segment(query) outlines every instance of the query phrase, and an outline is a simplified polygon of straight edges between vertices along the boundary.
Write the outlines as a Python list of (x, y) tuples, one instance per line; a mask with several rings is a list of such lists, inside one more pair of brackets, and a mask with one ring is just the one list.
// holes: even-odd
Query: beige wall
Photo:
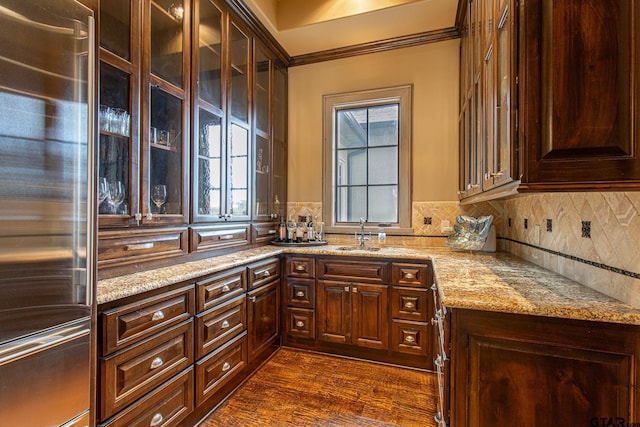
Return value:
[(289, 117), (288, 202), (322, 202), (322, 95), (408, 84), (413, 84), (413, 201), (457, 201), (458, 169), (458, 77), (459, 73), (458, 54), (459, 40), (453, 40), (414, 47), (289, 68)]

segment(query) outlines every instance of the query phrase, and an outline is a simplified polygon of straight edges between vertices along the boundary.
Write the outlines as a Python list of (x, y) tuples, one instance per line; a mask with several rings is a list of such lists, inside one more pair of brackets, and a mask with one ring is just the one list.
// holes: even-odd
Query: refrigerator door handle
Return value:
[(57, 328), (10, 342), (0, 346), (0, 367), (6, 364), (70, 341), (90, 333), (90, 327), (91, 323), (90, 318), (84, 318), (67, 324)]

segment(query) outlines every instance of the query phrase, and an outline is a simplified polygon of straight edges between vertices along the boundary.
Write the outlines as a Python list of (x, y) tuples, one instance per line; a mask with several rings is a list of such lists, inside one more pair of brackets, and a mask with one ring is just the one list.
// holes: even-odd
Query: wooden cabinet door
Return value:
[(319, 280), (317, 284), (317, 307), (318, 329), (318, 338), (324, 341), (336, 343), (351, 343), (351, 338), (350, 326), (351, 324), (351, 288), (349, 283), (343, 282), (329, 281)]
[(597, 1), (571, 0), (533, 0), (522, 3), (520, 30), (520, 117), (525, 171), (522, 181), (530, 191), (548, 188), (568, 189), (588, 187), (592, 189), (600, 184), (610, 186), (612, 182), (637, 187), (640, 183), (640, 160), (637, 155), (640, 145), (639, 130), (636, 124), (637, 110), (640, 93), (635, 86), (640, 32), (634, 31), (640, 15), (640, 6), (634, 1), (605, 0)]
[(249, 363), (258, 356), (279, 337), (279, 329), (280, 323), (279, 319), (280, 279), (273, 282), (248, 293), (248, 353)]
[(485, 427), (502, 426), (547, 427), (567, 425), (599, 425), (601, 417), (621, 419), (626, 423), (637, 422), (638, 404), (633, 402), (637, 373), (638, 328), (632, 326), (508, 314), (454, 310), (452, 317), (453, 346), (452, 353), (452, 394), (451, 425)]
[(384, 285), (376, 285), (357, 283), (351, 284), (352, 308), (352, 344), (362, 347), (381, 349), (388, 349), (389, 328), (388, 299), (388, 286)]

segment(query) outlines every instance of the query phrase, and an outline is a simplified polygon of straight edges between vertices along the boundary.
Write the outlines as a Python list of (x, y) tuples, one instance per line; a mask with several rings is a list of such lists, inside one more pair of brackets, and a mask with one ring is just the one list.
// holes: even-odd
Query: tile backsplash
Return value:
[(517, 197), (504, 202), (503, 222), (505, 225), (500, 232), (502, 249), (635, 306), (640, 306), (640, 192), (581, 192), (577, 193), (543, 193)]

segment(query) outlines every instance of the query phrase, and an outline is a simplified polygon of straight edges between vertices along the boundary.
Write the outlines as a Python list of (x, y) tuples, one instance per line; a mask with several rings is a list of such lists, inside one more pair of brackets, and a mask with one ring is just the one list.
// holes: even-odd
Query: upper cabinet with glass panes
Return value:
[(197, 42), (197, 51), (194, 47), (192, 66), (195, 91), (193, 101), (195, 147), (193, 151), (194, 180), (192, 219), (195, 223), (249, 219), (250, 181), (249, 161), (252, 152), (249, 109), (250, 55), (251, 39), (239, 25), (230, 19), (228, 14), (218, 2), (210, 0), (197, 0), (194, 5), (199, 21), (194, 23), (194, 35)]
[(186, 223), (188, 219), (187, 181), (188, 159), (184, 145), (187, 140), (189, 71), (189, 2), (176, 3), (168, 0), (112, 0), (101, 3), (100, 66), (100, 134), (98, 162), (99, 181), (105, 189), (99, 196), (100, 227), (119, 227), (132, 225)]

